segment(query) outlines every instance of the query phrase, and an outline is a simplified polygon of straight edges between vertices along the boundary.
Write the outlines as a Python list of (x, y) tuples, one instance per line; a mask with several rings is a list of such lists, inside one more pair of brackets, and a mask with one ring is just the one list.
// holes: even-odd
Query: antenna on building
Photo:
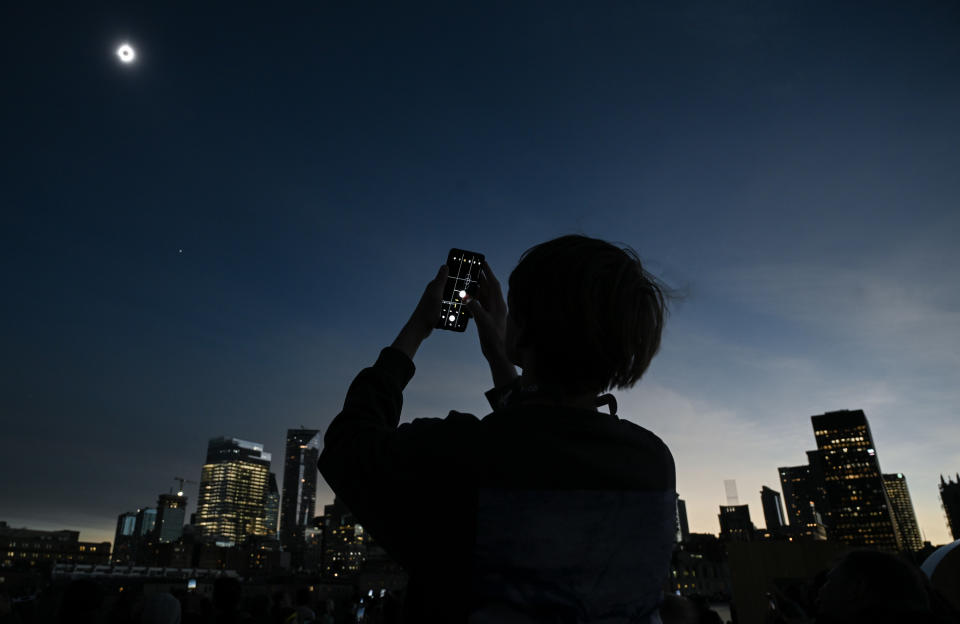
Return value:
[(737, 489), (736, 480), (732, 479), (724, 480), (724, 485), (727, 503), (728, 506), (734, 506), (739, 505), (739, 499)]

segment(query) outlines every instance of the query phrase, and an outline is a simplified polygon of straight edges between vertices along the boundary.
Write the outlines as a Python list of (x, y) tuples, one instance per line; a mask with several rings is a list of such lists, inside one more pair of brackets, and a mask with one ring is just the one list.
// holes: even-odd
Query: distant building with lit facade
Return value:
[(825, 520), (829, 538), (853, 546), (870, 546), (890, 551), (899, 551), (901, 546), (891, 504), (888, 500), (873, 438), (863, 410), (843, 410), (812, 416), (811, 419), (822, 465), (823, 481), (827, 497), (828, 508)]
[(898, 531), (902, 548), (913, 552), (921, 550), (924, 546), (905, 476), (901, 473), (883, 474), (884, 483), (893, 512), (896, 527)]
[(6, 522), (0, 521), (0, 568), (21, 569), (28, 569), (40, 566), (52, 566), (57, 563), (67, 563), (105, 565), (110, 561), (110, 542), (79, 542), (79, 531), (67, 530), (48, 531), (23, 528), (12, 528)]
[(268, 491), (265, 506), (265, 527), (268, 535), (274, 537), (278, 536), (280, 502), (281, 500), (275, 473), (271, 472), (269, 476)]
[(719, 601), (729, 601), (731, 592), (731, 582), (726, 553), (728, 543), (711, 534), (694, 534), (687, 534), (686, 539), (674, 549), (671, 561), (670, 590), (684, 596), (703, 596)]
[[(320, 435), (318, 430), (310, 429), (289, 429), (287, 433), (284, 466), (280, 520), (280, 539), (284, 549), (295, 552), (303, 549), (305, 532), (311, 525), (316, 509), (317, 462), (319, 457)], [(294, 565), (299, 564), (299, 557), (294, 556)]]
[(134, 562), (135, 553), (136, 549), (137, 537), (135, 532), (137, 520), (137, 512), (124, 512), (118, 516), (111, 561), (116, 564), (129, 564)]
[(187, 498), (181, 494), (160, 494), (158, 499), (155, 535), (157, 543), (170, 543), (176, 541), (182, 536), (187, 502)]
[(265, 518), (271, 455), (263, 450), (263, 445), (234, 438), (221, 437), (210, 440), (205, 463), (202, 470), (195, 524), (202, 533), (203, 537), (225, 546), (240, 544), (247, 536), (262, 536), (267, 534)]
[(735, 541), (748, 541), (752, 540), (756, 531), (751, 519), (748, 505), (727, 505), (720, 507), (719, 521), (720, 525), (720, 537), (724, 539)]
[(955, 482), (948, 478), (945, 480), (941, 474), (939, 488), (942, 505), (951, 534), (954, 540), (960, 539), (960, 473), (958, 473)]
[(775, 532), (779, 531), (786, 525), (780, 493), (764, 485), (761, 491), (761, 501), (764, 515), (766, 530), (770, 532)]
[(323, 552), (322, 575), (329, 579), (342, 579), (355, 577), (359, 573), (366, 558), (366, 548), (368, 537), (362, 525), (357, 522), (351, 512), (335, 496), (334, 503), (324, 507), (324, 513), (319, 522), (323, 532)]

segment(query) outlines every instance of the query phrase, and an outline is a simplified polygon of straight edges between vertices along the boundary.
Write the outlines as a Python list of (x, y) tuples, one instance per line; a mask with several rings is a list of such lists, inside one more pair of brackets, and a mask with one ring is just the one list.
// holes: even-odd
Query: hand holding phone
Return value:
[(453, 331), (465, 332), (470, 314), (466, 306), (467, 301), (476, 295), (480, 286), (482, 267), (484, 263), (484, 255), (478, 253), (454, 248), (449, 251), (447, 262), (448, 272), (446, 282), (443, 289), (441, 311), (436, 327)]

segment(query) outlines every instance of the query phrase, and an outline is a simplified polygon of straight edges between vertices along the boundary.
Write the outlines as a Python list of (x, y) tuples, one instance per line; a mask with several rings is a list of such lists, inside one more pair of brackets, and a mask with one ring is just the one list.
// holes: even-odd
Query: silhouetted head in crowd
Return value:
[(139, 620), (140, 624), (180, 624), (181, 620), (181, 606), (179, 601), (170, 593), (163, 592), (157, 593), (149, 594), (144, 597)]
[(695, 605), (689, 600), (671, 593), (666, 593), (659, 609), (659, 614), (663, 624), (699, 624), (699, 614)]
[(231, 612), (238, 611), (242, 595), (242, 588), (238, 579), (227, 577), (219, 577), (214, 581), (213, 588), (213, 602), (216, 609), (222, 612)]
[(645, 271), (636, 253), (628, 248), (622, 249), (607, 242), (578, 235), (568, 235), (538, 245), (526, 251), (509, 277), (508, 314), (505, 334), (507, 354), (512, 363), (524, 369), (524, 375), (552, 394), (567, 396), (598, 394), (613, 388), (625, 389), (633, 386), (646, 370), (659, 347), (667, 308), (663, 288), (654, 277)]
[(98, 612), (103, 603), (105, 593), (98, 583), (87, 579), (77, 579), (68, 584), (64, 590), (61, 600), (59, 617), (61, 622), (81, 623), (98, 621)]
[(295, 598), (295, 602), (297, 606), (304, 605), (311, 605), (313, 601), (312, 593), (307, 587), (301, 587), (296, 590)]
[(937, 622), (932, 613), (929, 586), (921, 571), (913, 564), (893, 554), (876, 551), (863, 550), (849, 553), (828, 573), (817, 597), (817, 624), (871, 622)]

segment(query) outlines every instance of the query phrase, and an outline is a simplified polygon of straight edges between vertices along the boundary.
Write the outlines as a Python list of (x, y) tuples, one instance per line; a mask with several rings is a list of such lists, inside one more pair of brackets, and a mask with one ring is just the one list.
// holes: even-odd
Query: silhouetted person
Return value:
[(139, 619), (140, 624), (180, 624), (181, 620), (181, 606), (179, 601), (170, 593), (163, 592), (157, 593), (149, 594), (144, 597)]
[[(342, 411), (328, 427), (318, 469), (361, 524), (411, 574), (404, 605), (404, 621), (419, 623), (652, 621), (662, 599), (661, 585), (669, 570), (676, 504), (674, 460), (665, 444), (648, 430), (616, 416), (616, 403), (606, 390), (634, 386), (659, 348), (666, 307), (662, 290), (633, 252), (584, 236), (565, 236), (528, 249), (509, 278), (509, 311), (496, 278), (486, 264), (476, 297), (468, 303), (495, 386), (486, 395), (494, 411), (483, 418), (453, 411), (445, 418), (422, 418), (399, 426), (403, 390), (414, 374), (413, 355), (440, 318), (443, 286), (454, 277), (445, 265), (427, 287), (413, 315), (390, 347), (383, 349), (374, 365), (360, 372), (349, 388)], [(448, 369), (430, 390), (444, 398), (463, 392), (459, 369)]]
[(242, 596), (242, 587), (239, 579), (228, 577), (219, 577), (214, 581), (213, 590), (213, 602), (215, 609), (217, 624), (231, 624), (250, 621), (249, 615), (240, 610), (240, 604)]
[(664, 597), (659, 610), (660, 616), (663, 624), (700, 624), (700, 617), (696, 605), (691, 601), (683, 597), (668, 593)]
[(105, 597), (104, 592), (100, 585), (94, 581), (87, 579), (79, 579), (70, 582), (65, 588), (60, 604), (59, 619), (60, 623), (83, 624), (98, 622), (101, 607)]
[(890, 553), (868, 550), (858, 550), (846, 554), (827, 575), (817, 597), (817, 624), (879, 624), (908, 622), (919, 624), (947, 624), (955, 621), (947, 615), (937, 612), (931, 599), (931, 589), (929, 582), (916, 565)]
[(708, 600), (702, 596), (691, 596), (690, 601), (695, 607), (697, 614), (697, 620), (698, 624), (724, 624), (718, 613), (711, 608)]
[(300, 624), (304, 624), (310, 622), (314, 622), (317, 618), (316, 612), (313, 608), (313, 598), (309, 588), (301, 587), (296, 592), (296, 606), (297, 620)]

